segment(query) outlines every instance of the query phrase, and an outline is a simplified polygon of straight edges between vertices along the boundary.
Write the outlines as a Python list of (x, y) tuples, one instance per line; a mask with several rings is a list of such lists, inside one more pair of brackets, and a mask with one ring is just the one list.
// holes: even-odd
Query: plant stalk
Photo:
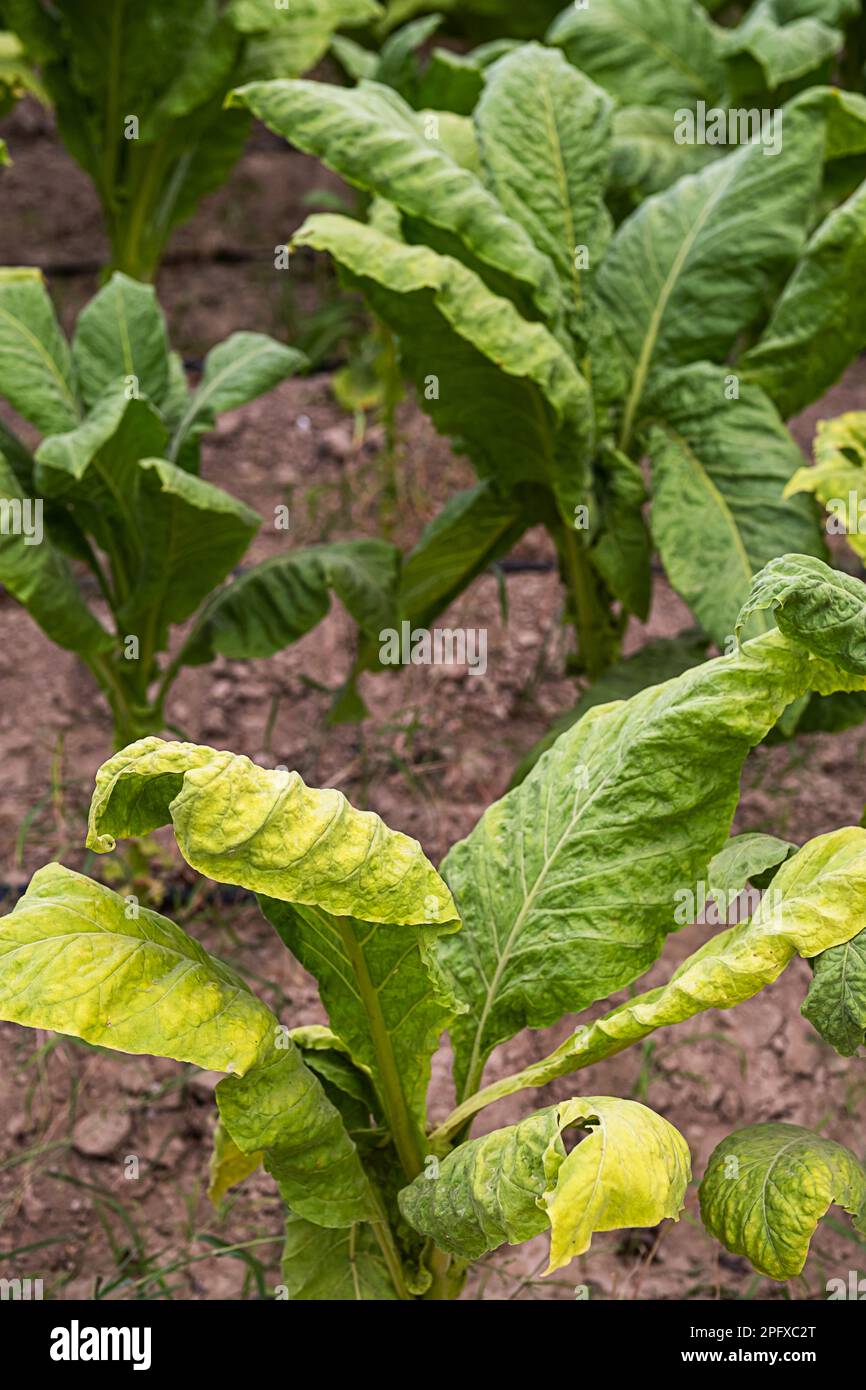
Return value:
[(600, 603), (596, 581), (584, 547), (579, 541), (573, 528), (561, 521), (555, 537), (568, 594), (568, 609), (576, 633), (578, 661), (590, 681), (602, 675), (610, 663), (610, 655), (607, 634), (610, 624), (609, 616)]

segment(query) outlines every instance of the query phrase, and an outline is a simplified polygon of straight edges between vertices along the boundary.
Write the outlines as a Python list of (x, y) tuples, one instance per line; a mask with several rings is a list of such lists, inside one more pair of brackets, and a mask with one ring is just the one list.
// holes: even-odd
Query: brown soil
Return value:
[[(0, 1038), (0, 1244), (20, 1272), (45, 1279), (47, 1297), (90, 1297), (123, 1276), (115, 1297), (234, 1298), (271, 1290), (278, 1281), (280, 1210), (269, 1179), (256, 1175), (216, 1215), (205, 1198), (212, 1117), (211, 1079), (169, 1062), (112, 1055), (70, 1040), (2, 1024)], [(434, 861), (471, 828), (484, 807), (504, 791), (513, 764), (575, 696), (564, 676), (559, 584), (552, 570), (508, 576), (506, 617), (494, 576), (479, 578), (448, 620), (489, 630), (489, 669), (483, 683), (434, 667), (363, 679), (371, 717), (364, 725), (327, 728), (328, 696), (305, 681), (338, 686), (351, 661), (351, 625), (337, 609), (308, 638), (269, 662), (224, 662), (182, 675), (170, 713), (189, 738), (297, 768), (310, 784), (333, 786), (420, 840)], [(859, 1149), (863, 1064), (837, 1058), (798, 1013), (810, 972), (800, 961), (756, 1000), (728, 1014), (709, 1014), (593, 1069), (581, 1089), (643, 1099), (680, 1127), (690, 1143), (698, 1177), (714, 1145), (735, 1126), (770, 1120), (798, 1121)], [(54, 649), (15, 604), (0, 594), (0, 878), (18, 895), (34, 869), (53, 857), (81, 868), (84, 818), (94, 771), (111, 750), (108, 714), (73, 657)], [(253, 554), (264, 557), (280, 543), (267, 521), (278, 503), (290, 503), (294, 544), (378, 531), (378, 435), (357, 446), (323, 376), (291, 382), (223, 421), (205, 449), (204, 474), (254, 505), (266, 520)], [(167, 266), (158, 284), (177, 346), (193, 357), (237, 327), (285, 333), (285, 302), (274, 289), (272, 250), (301, 221), (303, 190), (333, 181), (259, 132), (226, 190), (210, 199), (171, 250), (186, 255), (254, 247), (258, 258), (246, 265), (187, 260)], [(723, 1251), (700, 1227), (693, 1186), (684, 1219), (651, 1232), (596, 1237), (592, 1251), (554, 1280), (539, 1280), (545, 1240), (491, 1257), (473, 1279), (468, 1297), (568, 1299), (585, 1283), (598, 1298), (774, 1298), (787, 1293)], [(60, 150), (46, 120), (25, 109), (5, 124), (15, 164), (3, 177), (4, 204), (14, 212), (0, 233), (0, 263), (35, 263), (68, 270), (103, 254), (90, 186)], [(798, 840), (858, 821), (863, 810), (865, 729), (756, 751), (747, 767), (737, 827), (771, 831)], [(136, 887), (240, 969), (289, 1025), (323, 1018), (314, 986), (250, 905), (174, 902), (181, 872), (165, 841)], [(411, 404), (401, 408), (401, 489), (395, 538), (408, 543), (447, 495), (471, 477)], [(864, 1263), (861, 1250), (824, 1224), (793, 1296), (822, 1297), (826, 1279)], [(544, 1055), (576, 1025), (568, 1018), (555, 1029), (524, 1035), (499, 1050), (488, 1069), (490, 1079)], [(658, 577), (651, 621), (629, 632), (628, 648), (689, 626), (688, 611)], [(817, 416), (866, 406), (866, 371), (859, 363), (825, 401), (796, 424), (805, 450)], [(67, 326), (95, 287), (96, 275), (64, 273), (50, 279)], [(672, 938), (647, 983), (659, 983), (713, 928), (695, 925)], [(511, 1121), (540, 1102), (529, 1093), (487, 1111), (480, 1130)], [(430, 1102), (436, 1119), (452, 1104), (446, 1050), (436, 1064)], [(545, 535), (532, 532), (518, 551), (527, 560), (553, 561)], [(226, 1244), (261, 1240), (250, 1250), (217, 1258), (205, 1236)], [(543, 1093), (547, 1103), (575, 1091), (567, 1078)], [(138, 867), (121, 860), (116, 872), (128, 883)], [(139, 1159), (139, 1177), (128, 1178), (130, 1155)]]

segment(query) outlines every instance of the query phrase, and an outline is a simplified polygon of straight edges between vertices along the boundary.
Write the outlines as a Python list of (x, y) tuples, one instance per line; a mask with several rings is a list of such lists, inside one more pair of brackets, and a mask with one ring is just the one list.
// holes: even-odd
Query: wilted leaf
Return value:
[[(551, 1228), (549, 1274), (589, 1249), (594, 1232), (655, 1225), (665, 1218), (679, 1218), (690, 1176), (690, 1155), (683, 1137), (663, 1118), (634, 1101), (594, 1097), (569, 1100), (532, 1114), (519, 1123), (462, 1144), (440, 1163), (438, 1175), (422, 1174), (400, 1194), (400, 1208), (410, 1224), (445, 1250), (472, 1260), (506, 1242), (516, 1245)], [(570, 1129), (586, 1129), (590, 1133), (568, 1153), (562, 1135)]]
[(464, 931), (441, 941), (442, 954), (470, 1011), (452, 1026), (460, 1098), (474, 1091), (491, 1050), (525, 1026), (542, 1027), (613, 992), (644, 972), (660, 952), (665, 935), (673, 928), (675, 893), (705, 878), (709, 862), (725, 843), (738, 798), (741, 767), (749, 749), (760, 742), (790, 703), (810, 689), (866, 689), (863, 677), (847, 678), (776, 633), (767, 633), (730, 657), (718, 659), (621, 703), (597, 707), (557, 741), (520, 786), (489, 808), (469, 836), (451, 850), (442, 867), (465, 925)]
[[(718, 933), (684, 961), (666, 984), (634, 997), (588, 1025), (580, 1027), (549, 1056), (485, 1088), (450, 1115), (445, 1130), (451, 1134), (477, 1110), (529, 1086), (539, 1086), (623, 1051), (660, 1028), (682, 1022), (709, 1009), (727, 1009), (750, 998), (776, 980), (795, 955), (810, 959), (853, 938), (866, 910), (866, 830), (851, 827), (812, 840), (781, 867), (749, 922)], [(668, 909), (673, 917), (673, 900)]]
[(391, 543), (371, 539), (330, 543), (286, 552), (246, 569), (234, 582), (216, 593), (202, 613), (184, 647), (182, 658), (187, 665), (211, 661), (216, 653), (240, 660), (268, 657), (290, 645), (315, 627), (329, 612), (332, 592), (341, 600), (363, 633), (377, 639), (382, 629), (396, 625), (400, 553)]
[(773, 559), (755, 578), (751, 594), (737, 621), (738, 635), (752, 613), (770, 611), (781, 631), (818, 657), (837, 663), (845, 672), (866, 674), (866, 591), (862, 582), (828, 566), (812, 556), (790, 554)]
[(780, 1281), (796, 1277), (804, 1267), (810, 1243), (819, 1221), (833, 1203), (853, 1214), (855, 1229), (866, 1236), (866, 1172), (849, 1149), (799, 1126), (781, 1123), (751, 1126), (731, 1134), (712, 1153), (700, 1189), (701, 1214), (708, 1231), (730, 1251), (747, 1257), (758, 1272)]
[(435, 918), (442, 926), (458, 921), (451, 895), (415, 840), (389, 829), (375, 813), (356, 811), (339, 791), (308, 788), (296, 772), (269, 771), (240, 756), (202, 746), (146, 738), (115, 755), (97, 771), (87, 843), (98, 854), (113, 850), (116, 836), (136, 836), (171, 823), (181, 852), (193, 868), (219, 882), (232, 883), (283, 901), (319, 907), (336, 915), (357, 915), (366, 921), (419, 926), (431, 920), (431, 906), (437, 904)]

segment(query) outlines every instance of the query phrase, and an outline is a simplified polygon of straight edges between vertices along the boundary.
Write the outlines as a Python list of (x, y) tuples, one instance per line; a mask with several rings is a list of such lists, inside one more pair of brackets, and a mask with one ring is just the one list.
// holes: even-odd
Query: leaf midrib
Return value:
[(663, 318), (686, 261), (709, 217), (716, 205), (728, 188), (737, 171), (734, 166), (727, 180), (721, 180), (706, 201), (688, 233), (683, 239), (659, 293), (646, 330), (625, 408), (619, 446), (623, 452), (627, 452), (631, 439), (635, 413), (640, 402), (661, 328)]

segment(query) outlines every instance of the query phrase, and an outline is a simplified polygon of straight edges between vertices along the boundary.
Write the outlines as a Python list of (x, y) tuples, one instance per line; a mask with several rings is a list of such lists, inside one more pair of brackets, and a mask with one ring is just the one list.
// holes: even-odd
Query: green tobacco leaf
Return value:
[(84, 421), (68, 432), (49, 436), (41, 443), (35, 455), (37, 464), (36, 481), (52, 498), (77, 494), (126, 518), (131, 531), (137, 531), (137, 516), (134, 497), (138, 460), (144, 455), (161, 453), (166, 437), (165, 427), (149, 402), (128, 396), (122, 383), (116, 380), (105, 389)]
[(660, 952), (666, 934), (672, 930), (676, 890), (695, 886), (727, 839), (738, 797), (740, 772), (749, 749), (761, 741), (791, 703), (809, 690), (865, 689), (866, 682), (818, 661), (773, 631), (738, 650), (621, 703), (596, 707), (559, 739), (522, 784), (488, 809), (469, 836), (450, 851), (442, 867), (466, 929), (441, 943), (442, 956), (471, 1012), (457, 1019), (451, 1030), (457, 1059), (458, 1097), (474, 1092), (491, 1049), (526, 1026), (543, 1027), (616, 991), (644, 972)]
[(292, 0), (288, 7), (277, 8), (272, 0), (231, 0), (229, 16), (236, 29), (251, 36), (252, 50), (250, 64), (258, 73), (280, 77), (299, 76), (314, 66), (326, 53), (333, 34), (341, 27), (355, 27), (375, 22), (382, 14), (381, 6), (373, 0)]
[(665, 0), (593, 0), (584, 8), (567, 7), (551, 27), (546, 41), (561, 46), (571, 62), (622, 102), (628, 102), (637, 91), (647, 104), (666, 108), (672, 113), (676, 106), (693, 106), (700, 97), (710, 101), (719, 96), (724, 85), (724, 71), (718, 55), (716, 34), (701, 5), (688, 0), (672, 5)]
[(306, 153), (316, 156), (351, 184), (388, 199), (429, 231), (423, 237), (435, 246), (438, 232), (448, 243), (439, 249), (461, 252), (498, 287), (533, 305), (552, 322), (559, 318), (560, 292), (553, 266), (518, 223), (509, 218), (496, 199), (473, 174), (456, 164), (433, 138), (425, 138), (414, 112), (392, 91), (371, 82), (352, 89), (304, 81), (251, 84), (232, 94), (232, 101), (245, 105), (263, 122)]
[(594, 706), (628, 698), (649, 686), (668, 680), (701, 663), (706, 659), (709, 639), (701, 634), (688, 633), (681, 636), (650, 641), (632, 655), (615, 663), (587, 689), (573, 708), (557, 718), (546, 735), (525, 754), (512, 775), (509, 790), (522, 782), (545, 752), (549, 750), (560, 736), (572, 727)]
[[(431, 117), (435, 117), (438, 127), (438, 138), (443, 150), (454, 162), (480, 179), (482, 175), (481, 156), (475, 126), (471, 118), (450, 111), (426, 110), (419, 111), (417, 118), (422, 130)], [(391, 203), (392, 215), (396, 214), (398, 225), (402, 225), (402, 213)], [(379, 229), (395, 234), (389, 227), (379, 224)], [(367, 221), (374, 222), (371, 216)]]
[[(196, 127), (203, 106), (207, 112), (222, 98), (236, 73), (242, 42), (235, 28), (209, 5), (193, 6), (199, 13), (191, 32), (182, 36), (186, 41), (183, 46), (184, 61), (166, 75), (167, 81), (142, 114), (139, 137), (146, 146), (162, 138), (164, 152), (167, 146), (179, 144), (183, 134)], [(212, 137), (218, 134), (217, 128), (211, 128)], [(183, 117), (193, 118), (181, 124)]]
[(813, 961), (814, 976), (801, 1011), (825, 1040), (842, 1056), (854, 1056), (866, 1039), (866, 928), (848, 941), (823, 952)]
[(91, 809), (87, 844), (96, 853), (111, 852), (117, 836), (137, 836), (171, 823), (182, 855), (193, 868), (219, 882), (232, 883), (279, 900), (318, 907), (337, 915), (357, 915), (366, 921), (418, 926), (435, 919), (443, 926), (458, 921), (451, 895), (415, 840), (387, 828), (375, 813), (356, 811), (339, 791), (307, 788), (297, 773), (265, 770), (244, 757), (198, 745), (146, 738), (117, 754), (99, 769)]
[(183, 622), (240, 561), (262, 521), (254, 511), (221, 489), (163, 459), (141, 459), (136, 500), (142, 543), (141, 562), (131, 596), (118, 618), (124, 631), (143, 631), (148, 621), (153, 627), (157, 649), (167, 645), (167, 625)]
[(829, 513), (827, 525), (837, 533), (844, 533), (851, 548), (862, 560), (866, 560), (866, 525), (863, 521), (866, 499), (866, 412), (847, 412), (836, 419), (818, 421), (814, 450), (815, 466), (801, 468), (790, 480), (785, 493), (810, 492), (816, 496)]
[(349, 286), (361, 289), (372, 307), (400, 337), (402, 364), (418, 388), (418, 401), (442, 433), (459, 441), (481, 476), (493, 478), (502, 492), (524, 483), (544, 483), (555, 492), (562, 514), (572, 523), (575, 505), (587, 503), (588, 486), (587, 463), (592, 440), (590, 392), (586, 382), (556, 339), (540, 324), (526, 322), (509, 301), (495, 297), (478, 277), (456, 260), (419, 246), (406, 246), (349, 218), (325, 215), (311, 218), (296, 235), (296, 242), (330, 253), (339, 263)]
[(841, 206), (833, 210), (813, 235), (782, 294), (760, 339), (740, 360), (739, 369), (767, 392), (785, 419), (798, 413), (832, 386), (850, 362), (866, 345), (866, 182)]
[(435, 111), (448, 112), (470, 116), (475, 109), (483, 89), (485, 77), (484, 69), (472, 53), (464, 54), (445, 48), (435, 48), (432, 53), (426, 70), (421, 77), (418, 86), (418, 99), (420, 107)]
[(160, 406), (165, 398), (169, 384), (169, 352), (165, 321), (152, 286), (143, 284), (117, 272), (109, 282), (86, 306), (78, 317), (72, 343), (72, 356), (83, 400), (89, 410), (106, 389), (122, 378), (134, 377), (137, 391)]
[(244, 1073), (254, 1066), (275, 1022), (269, 1010), (250, 991), (239, 976), (165, 918), (60, 865), (54, 863), (38, 871), (12, 912), (0, 919), (0, 1013), (5, 1020), (69, 1034), (109, 1049), (168, 1057), (209, 1069)]
[[(38, 624), (57, 645), (86, 657), (109, 651), (113, 645), (112, 638), (86, 606), (66, 558), (52, 541), (50, 527), (38, 544), (29, 543), (26, 533), (0, 527), (0, 584), (22, 604)], [(26, 518), (28, 502), (31, 508), (30, 525), (36, 525), (36, 513), (31, 510), (39, 499), (26, 497), (13, 470), (0, 452), (0, 498), (5, 506), (2, 516), (12, 515), (16, 502), (22, 510), (22, 518)]]
[(487, 182), (508, 214), (525, 228), (534, 242), (555, 264), (567, 299), (576, 307), (581, 304), (583, 271), (578, 268), (579, 250), (587, 252), (590, 268), (599, 262), (610, 224), (603, 201), (610, 151), (610, 98), (554, 51), (532, 43), (499, 60), (490, 70), (475, 116)]
[(237, 331), (209, 352), (205, 360), (201, 382), (190, 398), (173, 434), (169, 448), (169, 458), (175, 462), (201, 435), (214, 427), (218, 415), (247, 403), (302, 369), (306, 361), (302, 354), (263, 334)]
[(594, 282), (602, 303), (613, 323), (629, 380), (620, 443), (628, 447), (647, 385), (654, 372), (704, 359), (723, 362), (740, 332), (753, 322), (792, 268), (805, 243), (806, 230), (820, 187), (825, 128), (822, 111), (792, 103), (784, 111), (784, 140), (781, 153), (767, 158), (761, 145), (747, 145), (650, 199), (622, 224), (613, 238)]
[(686, 174), (694, 174), (721, 155), (718, 147), (693, 144), (678, 144), (674, 138), (675, 126), (670, 108), (628, 105), (618, 108), (613, 114), (613, 142), (610, 176), (611, 191), (626, 193), (636, 202), (668, 187)]
[(250, 1159), (260, 1151), (264, 1152), (264, 1166), (278, 1184), (283, 1200), (302, 1216), (322, 1226), (339, 1227), (379, 1217), (376, 1204), (357, 1151), (344, 1126), (340, 1113), (327, 1097), (319, 1078), (304, 1064), (300, 1050), (276, 1028), (257, 1056), (255, 1067), (243, 1076), (228, 1076), (215, 1088), (220, 1116), (237, 1148)]
[(371, 75), (379, 82), (392, 88), (415, 107), (419, 73), (419, 51), (441, 26), (443, 17), (440, 13), (419, 17), (391, 33), (381, 45), (375, 73)]
[(335, 35), (330, 42), (330, 53), (337, 59), (347, 76), (355, 82), (367, 79), (375, 80), (378, 63), (378, 55), (372, 50), (353, 40), (341, 35)]
[(711, 892), (717, 889), (729, 895), (738, 895), (750, 881), (760, 889), (765, 888), (774, 876), (772, 872), (787, 860), (796, 849), (794, 844), (774, 836), (755, 832), (747, 832), (731, 838), (721, 851), (714, 857), (709, 866), (708, 876)]
[[(405, 1138), (407, 1160), (412, 1148), (423, 1155), (430, 1066), (442, 1035), (460, 1007), (436, 962), (436, 941), (441, 932), (454, 930), (454, 922), (438, 925), (439, 898), (428, 904), (429, 923), (397, 929), (394, 925), (378, 925), (349, 916), (337, 917), (316, 908), (296, 906), (259, 896), (261, 909), (292, 953), (318, 981), (321, 997), (332, 1027), (355, 1063), (371, 1076), (402, 1157)], [(404, 1110), (410, 1115), (411, 1135), (400, 1135)], [(413, 1173), (418, 1164), (409, 1159)]]
[(397, 1297), (370, 1224), (358, 1224), (348, 1229), (327, 1230), (289, 1212), (286, 1219), (286, 1237), (283, 1251), (282, 1276), (290, 1300), (311, 1301), (394, 1301)]
[(218, 1118), (214, 1133), (214, 1144), (209, 1167), (209, 1184), (207, 1194), (209, 1199), (215, 1207), (219, 1208), (229, 1190), (244, 1181), (261, 1166), (264, 1156), (262, 1152), (255, 1152), (249, 1155), (243, 1153), (233, 1141), (222, 1120)]
[[(680, 1023), (710, 1008), (726, 1009), (745, 1001), (776, 980), (795, 955), (810, 959), (853, 938), (866, 906), (866, 831), (852, 826), (812, 840), (781, 867), (750, 921), (715, 935), (681, 964), (668, 983), (632, 999), (587, 1026), (582, 1026), (549, 1056), (486, 1088), (452, 1113), (441, 1133), (454, 1133), (481, 1108), (525, 1088), (542, 1085), (623, 1051), (661, 1028)], [(673, 915), (673, 897), (667, 911)]]
[(700, 1189), (701, 1214), (707, 1230), (731, 1252), (746, 1256), (758, 1272), (780, 1281), (796, 1277), (804, 1267), (810, 1243), (819, 1221), (831, 1205), (838, 1204), (853, 1215), (855, 1229), (866, 1236), (866, 1172), (849, 1149), (797, 1125), (767, 1124), (748, 1127), (730, 1134), (712, 1153)]
[(321, 1025), (305, 1025), (290, 1030), (290, 1037), (303, 1054), (306, 1065), (318, 1075), (329, 1098), (340, 1112), (349, 1132), (369, 1130), (374, 1116), (379, 1120), (381, 1111), (369, 1076), (351, 1061), (348, 1047), (331, 1029)]
[[(424, 1173), (400, 1194), (400, 1208), (411, 1225), (442, 1248), (464, 1258), (475, 1259), (505, 1242), (516, 1244), (551, 1230), (549, 1274), (589, 1249), (595, 1232), (656, 1225), (665, 1218), (678, 1219), (691, 1175), (689, 1149), (677, 1130), (654, 1112), (633, 1101), (593, 1097), (569, 1100), (535, 1113), (516, 1124), (462, 1144), (441, 1162), (437, 1177)], [(587, 1129), (588, 1135), (568, 1153), (562, 1135), (570, 1129)]]
[(422, 627), (433, 621), (490, 564), (508, 553), (533, 520), (532, 499), (515, 494), (506, 499), (490, 480), (454, 495), (426, 528), (403, 563), (399, 601), (401, 614)]
[(71, 505), (71, 515), (81, 530), (111, 558), (113, 571), (127, 577), (120, 583), (125, 587), (138, 572), (144, 548), (153, 546), (157, 538), (141, 534), (142, 457), (162, 454), (167, 433), (159, 416), (147, 400), (129, 399), (120, 384), (107, 388), (83, 424), (71, 432), (46, 438), (37, 451), (36, 483), (45, 496)]
[(35, 461), (33, 455), (13, 429), (0, 419), (0, 451), (11, 469), (20, 486), (26, 494), (33, 494), (35, 479)]
[(838, 664), (845, 672), (866, 674), (866, 590), (862, 582), (808, 555), (783, 555), (772, 561), (755, 577), (751, 594), (738, 619), (738, 634), (752, 613), (770, 611), (780, 630), (815, 655)]
[(45, 435), (73, 429), (80, 420), (80, 409), (75, 390), (70, 351), (58, 324), (40, 271), (22, 268), (0, 270), (0, 392), (18, 412)]
[[(831, 28), (819, 15), (806, 13), (801, 16), (789, 13), (792, 8), (779, 0), (759, 0), (736, 27), (718, 32), (718, 49), (723, 59), (731, 64), (730, 73), (737, 96), (738, 67), (732, 60), (747, 54), (760, 69), (760, 84), (772, 92), (784, 84), (813, 73), (844, 47), (844, 33), (839, 29)], [(759, 84), (751, 81), (752, 89)]]
[[(689, 605), (706, 631), (723, 648), (750, 591), (753, 575), (772, 558), (787, 552), (823, 553), (824, 547), (815, 509), (803, 498), (797, 506), (783, 499), (783, 490), (802, 462), (801, 451), (760, 389), (743, 382), (737, 399), (726, 399), (726, 369), (702, 363), (657, 376), (643, 407), (649, 422), (647, 434), (653, 481), (652, 531), (671, 584)], [(767, 624), (754, 617), (747, 635), (757, 635)]]
[(333, 591), (365, 634), (377, 639), (381, 630), (396, 623), (400, 553), (393, 545), (376, 539), (329, 543), (276, 556), (246, 570), (230, 585), (218, 592), (206, 609), (184, 648), (183, 661), (193, 665), (212, 660), (217, 652), (234, 659), (263, 658), (283, 649), (317, 626), (329, 610)]

